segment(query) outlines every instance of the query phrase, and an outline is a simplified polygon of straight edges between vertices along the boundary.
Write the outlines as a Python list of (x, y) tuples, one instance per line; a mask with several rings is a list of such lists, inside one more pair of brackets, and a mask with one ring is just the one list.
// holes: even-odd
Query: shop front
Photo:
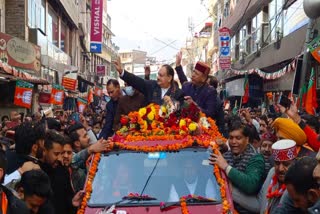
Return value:
[[(0, 89), (1, 93), (0, 100), (0, 104), (1, 108), (0, 113), (1, 115), (5, 114), (7, 115), (12, 109), (16, 109), (18, 112), (22, 112), (24, 113), (29, 112), (33, 112), (37, 105), (37, 86), (42, 85), (49, 84), (46, 80), (40, 78), (41, 74), (41, 50), (39, 46), (33, 44), (9, 35), (8, 34), (0, 33)], [(32, 95), (28, 101), (30, 102), (27, 108), (16, 103), (15, 104), (16, 98), (15, 93), (17, 89), (18, 82), (24, 82), (24, 85), (29, 85), (32, 89)], [(28, 111), (25, 109), (29, 109)]]

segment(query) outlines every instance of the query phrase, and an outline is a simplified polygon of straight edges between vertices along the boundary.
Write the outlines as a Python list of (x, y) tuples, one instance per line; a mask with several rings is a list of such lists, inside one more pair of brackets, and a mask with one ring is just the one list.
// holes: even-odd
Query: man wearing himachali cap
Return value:
[[(198, 61), (195, 66), (192, 72), (191, 80), (189, 83), (184, 73), (181, 64), (181, 60), (182, 56), (179, 52), (176, 57), (176, 67), (175, 69), (178, 75), (180, 82), (182, 85), (182, 89), (185, 95), (185, 101), (189, 103), (193, 102), (199, 106), (202, 112), (203, 112), (209, 117), (215, 119), (218, 115), (219, 106), (220, 100), (217, 96), (217, 92), (215, 88), (211, 87), (207, 82), (208, 76), (210, 72), (210, 67), (203, 62)], [(219, 124), (216, 125), (220, 126)]]
[(274, 212), (278, 205), (280, 201), (281, 197), (286, 189), (286, 185), (284, 183), (286, 173), (289, 167), (297, 157), (297, 151), (296, 142), (292, 140), (285, 139), (278, 141), (272, 145), (272, 155), (274, 159), (274, 167), (270, 170), (264, 183), (260, 191), (257, 196), (249, 196), (241, 194), (237, 188), (232, 188), (233, 199), (242, 206), (251, 211), (255, 213), (265, 214), (269, 214)]

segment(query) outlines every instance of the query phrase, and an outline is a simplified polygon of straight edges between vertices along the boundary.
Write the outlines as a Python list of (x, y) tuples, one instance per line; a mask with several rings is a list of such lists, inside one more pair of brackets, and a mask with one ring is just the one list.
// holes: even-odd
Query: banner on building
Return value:
[(320, 63), (320, 36), (316, 37), (309, 45), (308, 43), (308, 47), (310, 51), (310, 52), (315, 59)]
[(79, 113), (83, 113), (87, 105), (87, 100), (81, 98), (77, 98), (77, 103), (78, 111)]
[(33, 84), (21, 80), (17, 80), (16, 84), (14, 100), (14, 104), (18, 106), (21, 106), (26, 108), (30, 108), (32, 103)]
[(96, 70), (97, 76), (105, 76), (106, 72), (106, 65), (96, 65)]
[(75, 79), (70, 78), (66, 77), (63, 77), (62, 80), (62, 86), (66, 89), (71, 91), (75, 91), (76, 89), (77, 84), (77, 80)]
[(39, 95), (38, 102), (41, 104), (50, 104), (51, 94), (51, 93), (40, 92)]
[(55, 84), (53, 84), (51, 93), (50, 102), (51, 104), (56, 105), (63, 105), (64, 97), (64, 90), (63, 86)]
[(95, 53), (101, 53), (102, 51), (102, 29), (103, 21), (102, 23), (103, 11), (103, 0), (92, 0), (91, 3), (91, 35), (90, 52)]
[(219, 66), (221, 70), (227, 70), (231, 68), (231, 57), (230, 50), (231, 52), (230, 45), (230, 29), (224, 27), (220, 29), (219, 30)]
[(28, 70), (34, 72), (35, 76), (40, 76), (41, 62), (41, 58), (40, 47), (31, 43), (25, 41), (0, 32), (0, 60), (6, 63), (11, 66)]

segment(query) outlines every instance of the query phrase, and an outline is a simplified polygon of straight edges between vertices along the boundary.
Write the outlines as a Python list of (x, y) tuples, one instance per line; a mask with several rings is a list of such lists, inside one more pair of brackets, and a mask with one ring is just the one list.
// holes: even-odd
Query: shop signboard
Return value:
[(230, 29), (224, 27), (220, 29), (219, 30), (219, 62), (220, 68), (221, 70), (230, 69), (231, 67), (231, 63), (230, 44), (230, 40), (231, 42), (230, 33)]
[(41, 62), (41, 56), (40, 47), (31, 43), (25, 41), (0, 32), (0, 60), (8, 64), (13, 67), (20, 68), (34, 72), (38, 76), (40, 76)]
[(77, 84), (77, 80), (75, 79), (74, 79), (64, 76), (62, 79), (62, 86), (66, 89), (71, 91), (75, 91), (76, 89)]
[(102, 24), (103, 10), (103, 0), (92, 0), (91, 5), (91, 35), (90, 52), (93, 53), (101, 53), (102, 51), (102, 28), (103, 22)]
[(106, 72), (106, 65), (96, 65), (96, 70), (97, 76), (105, 76)]

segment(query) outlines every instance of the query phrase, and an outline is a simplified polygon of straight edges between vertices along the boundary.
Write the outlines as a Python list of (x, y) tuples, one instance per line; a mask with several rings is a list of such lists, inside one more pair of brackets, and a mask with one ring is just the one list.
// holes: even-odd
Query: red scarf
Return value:
[(278, 179), (276, 175), (275, 174), (272, 178), (270, 185), (268, 186), (267, 195), (266, 194), (267, 199), (269, 199), (267, 203), (267, 208), (265, 212), (265, 214), (269, 214), (270, 212), (270, 200), (273, 198), (277, 198), (281, 197), (286, 188), (286, 186), (285, 184), (281, 184), (280, 189), (279, 187), (274, 191), (272, 192), (273, 187), (275, 187), (278, 183)]
[(271, 199), (275, 197), (278, 198), (276, 197), (281, 197), (286, 188), (286, 185), (284, 184), (281, 185), (280, 188), (279, 188), (272, 192), (273, 187), (275, 187), (278, 183), (278, 179), (276, 175), (275, 174), (272, 178), (270, 185), (268, 186), (267, 195), (266, 197), (269, 199)]

